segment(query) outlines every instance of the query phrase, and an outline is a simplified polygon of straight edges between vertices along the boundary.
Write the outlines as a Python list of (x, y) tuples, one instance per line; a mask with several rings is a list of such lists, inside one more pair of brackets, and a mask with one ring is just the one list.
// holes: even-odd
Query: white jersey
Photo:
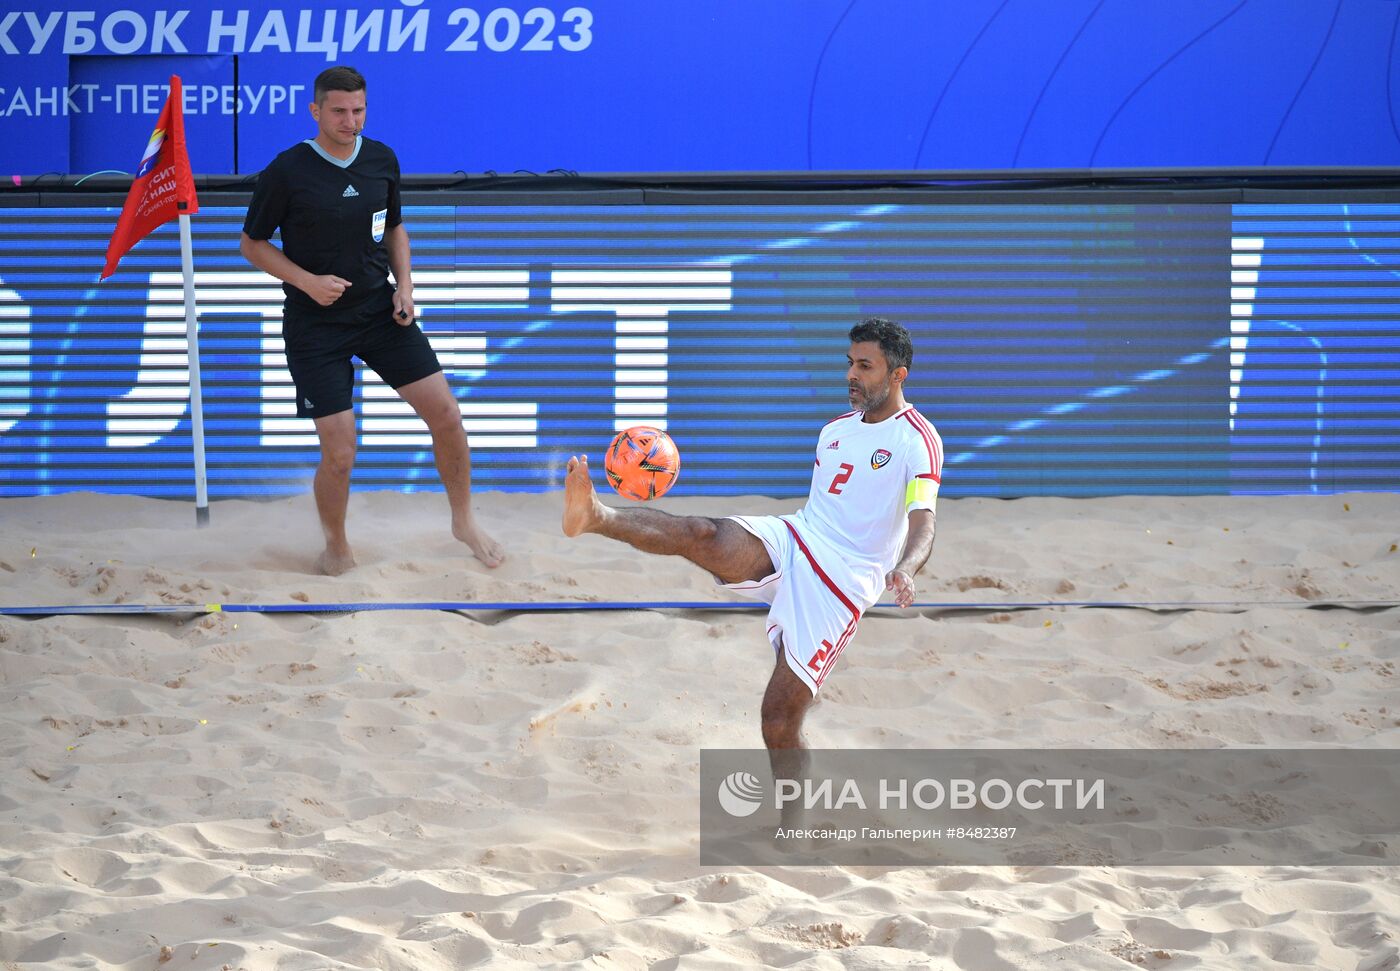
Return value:
[(800, 532), (807, 533), (842, 561), (825, 566), (829, 572), (841, 571), (859, 589), (850, 592), (876, 599), (883, 590), (884, 576), (898, 563), (907, 536), (909, 510), (934, 508), (941, 477), (943, 446), (936, 429), (911, 406), (880, 422), (865, 423), (861, 411), (844, 414), (825, 425), (819, 434), (812, 482), (807, 505), (791, 519)]
[(786, 516), (731, 517), (763, 543), (773, 562), (773, 572), (766, 577), (725, 585), (736, 592), (770, 603), (767, 635), (790, 669), (815, 695), (853, 637), (861, 615), (883, 595), (885, 577), (903, 553), (910, 509), (933, 509), (941, 479), (942, 443), (935, 429), (911, 406), (883, 421), (865, 424), (859, 411), (843, 415), (824, 426), (818, 438), (815, 468), (808, 502), (802, 510)]

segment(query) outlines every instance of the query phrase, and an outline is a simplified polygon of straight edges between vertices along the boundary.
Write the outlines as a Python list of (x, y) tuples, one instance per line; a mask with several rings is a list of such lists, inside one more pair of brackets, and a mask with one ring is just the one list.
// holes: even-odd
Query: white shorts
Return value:
[(823, 552), (829, 565), (839, 565), (830, 552), (801, 533), (786, 517), (767, 516), (755, 517), (734, 516), (730, 518), (764, 542), (775, 567), (775, 573), (760, 580), (721, 585), (736, 592), (770, 604), (767, 633), (774, 650), (782, 653), (790, 669), (816, 694), (855, 632), (860, 616), (869, 604), (858, 599), (842, 570), (823, 569)]

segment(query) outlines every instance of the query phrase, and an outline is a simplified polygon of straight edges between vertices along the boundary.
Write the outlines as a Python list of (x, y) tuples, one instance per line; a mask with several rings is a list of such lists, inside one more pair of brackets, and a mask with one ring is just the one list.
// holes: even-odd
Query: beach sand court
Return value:
[[(1298, 967), (1380, 971), (1400, 965), (1400, 873), (1389, 867), (700, 867), (698, 863), (699, 749), (760, 747), (757, 708), (772, 665), (759, 611), (496, 612), (419, 611), (0, 617), (0, 968), (153, 969), (757, 968), (1101, 969)], [(877, 610), (867, 617), (806, 721), (809, 743), (830, 748), (963, 748), (1400, 747), (1400, 610), (1306, 609), (1309, 605), (1394, 601), (1400, 586), (1400, 495), (941, 501), (935, 553), (919, 579), (919, 600), (958, 604), (1132, 602), (1211, 604), (1193, 609)], [(677, 558), (645, 557), (608, 540), (559, 534), (560, 495), (477, 495), (480, 519), (510, 550), (509, 562), (488, 572), (451, 540), (441, 494), (355, 493), (349, 519), (360, 565), (336, 580), (311, 575), (319, 538), (311, 498), (213, 504), (211, 528), (195, 531), (190, 505), (92, 493), (0, 501), (0, 604), (307, 604), (347, 602), (725, 600), (706, 574)], [(661, 509), (712, 515), (791, 511), (794, 500), (671, 498)]]

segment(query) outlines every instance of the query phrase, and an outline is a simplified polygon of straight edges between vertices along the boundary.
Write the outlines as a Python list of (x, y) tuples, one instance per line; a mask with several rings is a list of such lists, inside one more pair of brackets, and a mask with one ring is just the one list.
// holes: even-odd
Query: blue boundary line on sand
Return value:
[[(228, 613), (344, 613), (380, 611), (495, 612), (540, 612), (668, 610), (767, 610), (769, 605), (761, 602), (717, 601), (444, 601), (316, 603), (294, 603), (112, 604), (25, 606), (0, 606), (0, 616), (144, 615)], [(926, 609), (992, 611), (1064, 608), (1087, 609), (1138, 609), (1154, 611), (1173, 611), (1269, 608), (1344, 609), (1393, 609), (1400, 606), (1397, 600), (1289, 601), (1025, 601), (1003, 602), (917, 602), (902, 610), (893, 604), (882, 603), (872, 606), (898, 612)]]

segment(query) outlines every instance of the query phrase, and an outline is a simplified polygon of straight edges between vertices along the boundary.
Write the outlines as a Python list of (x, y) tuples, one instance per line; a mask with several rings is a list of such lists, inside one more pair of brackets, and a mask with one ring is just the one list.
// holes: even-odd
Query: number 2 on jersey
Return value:
[(828, 492), (835, 495), (841, 495), (844, 484), (851, 478), (855, 468), (850, 464), (846, 463), (841, 463), (838, 472), (830, 484)]

